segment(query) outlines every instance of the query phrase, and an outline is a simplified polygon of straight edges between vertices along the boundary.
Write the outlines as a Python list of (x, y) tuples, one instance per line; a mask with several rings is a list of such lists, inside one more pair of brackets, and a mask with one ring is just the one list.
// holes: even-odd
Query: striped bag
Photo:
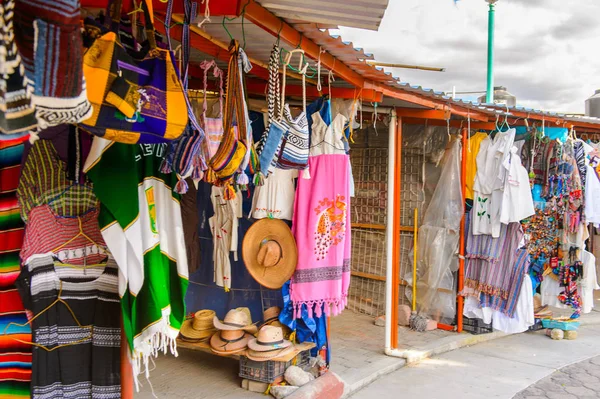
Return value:
[[(229, 50), (231, 55), (228, 66), (226, 99), (225, 103), (224, 122), (224, 130), (223, 139), (216, 153), (212, 158), (210, 162), (210, 167), (214, 172), (219, 183), (225, 185), (225, 199), (231, 199), (235, 198), (235, 191), (232, 186), (234, 182), (233, 176), (239, 169), (245, 160), (248, 147), (238, 138), (247, 138), (248, 126), (249, 119), (247, 117), (246, 107), (243, 89), (243, 81), (241, 80), (240, 59), (241, 50), (238, 42), (234, 40), (231, 44)], [(237, 124), (237, 130), (233, 127), (234, 111)]]
[(119, 42), (115, 32), (109, 32), (96, 40), (83, 56), (83, 69), (86, 81), (88, 98), (93, 106), (93, 115), (80, 124), (91, 133), (109, 140), (131, 144), (140, 143), (159, 143), (166, 142), (179, 138), (183, 133), (188, 123), (187, 101), (171, 51), (159, 49), (156, 44), (151, 0), (143, 0), (141, 4), (145, 18), (145, 23), (150, 50), (143, 60), (134, 59)]
[(284, 65), (283, 81), (280, 105), (280, 111), (282, 114), (281, 122), (286, 126), (286, 131), (283, 138), (277, 159), (277, 167), (284, 169), (297, 169), (302, 170), (306, 169), (308, 165), (309, 147), (309, 135), (308, 122), (306, 112), (306, 71), (309, 63), (302, 65), (303, 57), (300, 59), (299, 70), (302, 76), (303, 98), (303, 106), (301, 114), (294, 119), (291, 114), (288, 104), (283, 105), (285, 99), (286, 71), (288, 66), (294, 53), (299, 53), (303, 55), (304, 51), (300, 49), (295, 49), (288, 53)]

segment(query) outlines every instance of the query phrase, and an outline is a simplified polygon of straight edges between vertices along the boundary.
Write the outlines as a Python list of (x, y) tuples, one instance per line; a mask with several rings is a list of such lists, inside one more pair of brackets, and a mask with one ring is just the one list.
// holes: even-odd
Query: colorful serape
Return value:
[(14, 136), (4, 136), (0, 143), (0, 399), (28, 398), (31, 373), (31, 345), (19, 343), (15, 338), (27, 342), (31, 342), (31, 332), (29, 327), (20, 327), (12, 325), (5, 331), (9, 323), (25, 324), (27, 319), (21, 299), (14, 285), (20, 270), (19, 254), (23, 238), (23, 224), (20, 218), (18, 205), (16, 197), (16, 189), (19, 178), (21, 157), (23, 150), (23, 142), (27, 140), (29, 136), (18, 135)]
[(505, 266), (510, 270), (510, 287), (508, 290), (508, 298), (504, 299), (499, 296), (493, 296), (488, 294), (482, 293), (480, 297), (480, 301), (481, 307), (488, 307), (501, 312), (507, 316), (512, 318), (515, 314), (516, 308), (524, 278), (529, 278), (527, 273), (530, 265), (530, 258), (527, 249), (523, 248), (517, 251), (516, 259), (513, 265), (509, 266)]

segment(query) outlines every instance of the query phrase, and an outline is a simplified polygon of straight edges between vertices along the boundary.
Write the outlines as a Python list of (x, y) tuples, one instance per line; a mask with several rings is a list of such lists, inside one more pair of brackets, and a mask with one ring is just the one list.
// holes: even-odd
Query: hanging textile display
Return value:
[[(98, 206), (98, 201), (92, 190), (91, 185), (78, 183), (79, 176), (72, 176), (67, 163), (62, 160), (52, 141), (43, 139), (35, 142), (29, 151), (24, 163), (17, 192), (22, 219), (27, 223), (29, 219), (29, 213), (36, 207), (43, 204), (47, 204), (55, 214), (62, 216), (76, 216), (81, 215)], [(64, 133), (69, 134), (68, 129)]]
[(19, 253), (22, 243), (24, 232), (23, 223), (20, 218), (16, 192), (20, 171), (20, 164), (24, 146), (23, 142), (27, 140), (28, 136), (12, 135), (6, 135), (0, 141), (0, 397), (21, 398), (30, 398), (31, 358), (31, 346), (26, 342), (31, 342), (31, 330), (27, 324), (27, 316), (20, 296), (15, 285), (20, 269)]
[(237, 194), (233, 199), (227, 200), (224, 187), (212, 186), (211, 193), (211, 201), (214, 211), (214, 215), (208, 219), (213, 239), (213, 247), (214, 281), (217, 286), (223, 287), (227, 292), (231, 287), (231, 266), (230, 253), (233, 253), (235, 262), (237, 259), (239, 217), (242, 218), (242, 201)]
[(510, 128), (507, 132), (498, 132), (492, 141), (489, 136), (481, 142), (480, 148), (477, 157), (477, 171), (474, 186), (474, 202), (473, 206), (475, 210), (472, 220), (473, 235), (490, 234), (494, 237), (499, 237), (501, 222), (501, 211), (503, 192), (508, 171), (506, 165), (513, 146), (516, 130)]
[(350, 276), (351, 233), (350, 224), (350, 185), (349, 158), (345, 150), (343, 132), (322, 125), (313, 129), (312, 146), (307, 166), (311, 169), (310, 179), (303, 178), (298, 180), (293, 217), (293, 231), (298, 248), (298, 259), (297, 268), (291, 280), (290, 295), (294, 308), (294, 318), (301, 318), (302, 306), (307, 305), (309, 318), (320, 317), (322, 313), (337, 315), (346, 307)]
[(166, 144), (150, 144), (130, 145), (112, 142), (96, 136), (84, 168), (94, 185), (94, 191), (102, 205), (99, 220), (103, 236), (119, 267), (119, 293), (121, 300), (124, 330), (129, 344), (136, 385), (138, 375), (143, 371), (149, 376), (149, 358), (160, 350), (177, 355), (175, 340), (185, 316), (185, 304), (184, 299), (188, 284), (188, 269), (179, 198), (173, 190), (177, 181), (175, 174), (166, 175), (159, 171), (165, 154)]
[(103, 263), (90, 263), (83, 267), (57, 261), (52, 254), (41, 254), (30, 258), (18, 279), (19, 290), (26, 306), (35, 316), (31, 321), (33, 336), (33, 362), (31, 383), (32, 399), (79, 397), (116, 399), (121, 398), (120, 353), (121, 332), (119, 315), (118, 278), (117, 266), (112, 258)]
[(109, 32), (97, 39), (83, 57), (83, 71), (88, 84), (88, 97), (93, 106), (93, 112), (81, 124), (91, 133), (109, 140), (132, 144), (139, 143), (160, 143), (176, 139), (182, 135), (188, 123), (186, 96), (181, 84), (173, 57), (170, 51), (157, 48), (154, 38), (154, 18), (151, 5), (147, 0), (142, 0), (142, 6), (149, 37), (150, 50), (147, 57), (140, 61), (135, 60), (117, 42), (116, 32)]
[[(224, 117), (224, 130), (223, 139), (217, 151), (210, 162), (210, 166), (216, 176), (209, 177), (208, 182), (218, 182), (226, 188), (225, 199), (234, 199), (235, 191), (232, 186), (236, 173), (235, 183), (245, 188), (250, 182), (246, 172), (249, 165), (252, 173), (259, 167), (253, 144), (251, 123), (249, 118), (244, 89), (244, 74), (249, 72), (252, 67), (245, 53), (237, 41), (232, 41), (229, 49), (230, 55), (227, 78), (227, 88)], [(233, 126), (234, 116), (237, 129)]]
[(64, 123), (78, 123), (90, 117), (92, 113), (92, 105), (88, 99), (88, 93), (82, 67), (83, 42), (81, 32), (81, 23), (80, 1), (71, 1), (66, 3), (49, 0), (35, 0), (33, 1), (17, 1), (15, 5), (14, 26), (15, 40), (23, 62), (28, 90), (32, 93), (31, 102), (34, 106), (39, 126), (43, 128)]
[(0, 133), (5, 134), (24, 132), (35, 128), (37, 124), (33, 107), (31, 103), (31, 94), (27, 89), (24, 79), (24, 68), (14, 38), (14, 26), (13, 21), (15, 4), (14, 0), (5, 0), (0, 5), (0, 91), (2, 95), (0, 99)]

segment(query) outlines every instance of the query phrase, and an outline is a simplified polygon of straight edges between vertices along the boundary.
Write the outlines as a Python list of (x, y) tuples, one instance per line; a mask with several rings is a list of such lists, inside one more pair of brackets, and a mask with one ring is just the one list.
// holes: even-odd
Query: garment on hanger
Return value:
[(499, 258), (497, 262), (489, 262), (482, 258), (474, 259), (467, 258), (465, 270), (465, 286), (474, 291), (477, 295), (481, 292), (507, 299), (510, 293), (511, 281), (511, 267), (517, 258), (517, 249), (521, 247), (523, 243), (523, 232), (520, 223), (510, 223), (506, 229), (501, 231), (506, 234)]
[(94, 183), (94, 191), (102, 204), (99, 219), (100, 226), (104, 240), (119, 266), (119, 294), (121, 298), (124, 330), (130, 346), (135, 382), (144, 367), (149, 374), (149, 358), (162, 349), (176, 354), (176, 338), (185, 316), (185, 295), (188, 284), (188, 268), (180, 205), (180, 196), (173, 191), (178, 179), (174, 173), (164, 174), (159, 170), (166, 151), (166, 144), (148, 144), (132, 145), (112, 142), (95, 136), (90, 154), (83, 169)]
[(311, 141), (310, 156), (314, 156), (326, 154), (343, 154), (347, 153), (345, 144), (346, 142), (343, 131), (344, 125), (347, 120), (345, 116), (339, 112), (328, 126), (323, 119), (318, 111), (312, 115), (312, 130)]
[(2, 35), (0, 35), (0, 101), (2, 105), (0, 112), (0, 134), (12, 134), (26, 132), (36, 128), (37, 122), (35, 116), (35, 110), (31, 103), (31, 94), (26, 87), (22, 61), (15, 42), (14, 27), (13, 23), (15, 0), (4, 0), (0, 8), (0, 25), (2, 29)]
[[(349, 157), (344, 151), (340, 136), (336, 141), (326, 142), (318, 139), (327, 133), (322, 128), (313, 130), (312, 146), (311, 150), (314, 155), (309, 157), (310, 179), (300, 178), (297, 185), (293, 219), (293, 231), (298, 248), (298, 263), (297, 268), (291, 280), (290, 292), (295, 311), (294, 318), (301, 317), (302, 306), (306, 304), (309, 318), (320, 317), (322, 313), (336, 315), (342, 312), (346, 305), (350, 278), (350, 259), (351, 253)], [(331, 153), (333, 144), (334, 148), (342, 148), (341, 153)]]
[(504, 186), (508, 171), (506, 161), (513, 146), (516, 129), (510, 129), (505, 132), (498, 132), (493, 140), (488, 137), (482, 141), (477, 158), (477, 170), (474, 187), (474, 201), (473, 208), (475, 212), (472, 219), (473, 235), (490, 234), (494, 237), (498, 237), (500, 230), (500, 221)]
[(504, 225), (514, 222), (518, 222), (535, 214), (533, 199), (530, 184), (528, 173), (521, 163), (520, 157), (518, 156), (516, 147), (511, 148), (511, 155), (506, 160), (508, 164), (504, 166), (508, 168), (508, 174), (505, 180), (501, 209), (500, 222)]
[(582, 313), (590, 313), (594, 307), (594, 290), (599, 290), (600, 286), (598, 285), (596, 269), (596, 257), (590, 252), (583, 250), (582, 252), (583, 274), (583, 278), (578, 283), (578, 287), (582, 302)]
[(92, 107), (87, 98), (86, 84), (83, 74), (83, 45), (80, 21), (81, 17), (79, 0), (64, 3), (48, 0), (32, 1), (17, 1), (15, 6), (14, 25), (15, 40), (22, 58), (28, 87), (32, 92), (31, 103), (35, 105), (36, 117), (41, 128), (66, 123), (78, 123), (90, 117), (92, 113)]
[(254, 193), (252, 210), (250, 217), (255, 219), (270, 218), (292, 220), (295, 194), (295, 180), (298, 176), (298, 171), (293, 169), (287, 170), (275, 168), (273, 172), (265, 181), (263, 186), (257, 186)]
[(29, 388), (31, 372), (31, 346), (18, 342), (15, 338), (27, 342), (31, 342), (31, 330), (28, 325), (21, 327), (15, 325), (7, 326), (11, 323), (25, 324), (27, 320), (25, 309), (15, 285), (20, 269), (19, 252), (21, 248), (24, 234), (24, 225), (20, 217), (18, 204), (16, 196), (16, 190), (19, 178), (21, 157), (24, 146), (23, 142), (27, 140), (29, 136), (11, 135), (0, 136), (0, 353), (0, 396), (6, 395), (11, 398), (30, 398), (30, 392)]
[(476, 159), (479, 152), (480, 147), (481, 143), (484, 139), (488, 137), (488, 134), (484, 132), (477, 132), (476, 134), (469, 138), (469, 148), (467, 152), (466, 171), (466, 199), (474, 199), (473, 186), (475, 182), (475, 178), (477, 170), (477, 164)]
[(240, 195), (236, 195), (234, 199), (230, 200), (226, 200), (224, 196), (225, 189), (223, 187), (213, 186), (211, 193), (211, 201), (214, 210), (214, 214), (209, 220), (211, 230), (213, 238), (214, 281), (218, 286), (224, 287), (228, 291), (231, 287), (231, 269), (230, 252), (234, 253), (234, 260), (237, 260), (238, 236), (239, 219), (242, 215), (241, 200)]
[(600, 226), (600, 181), (598, 177), (591, 166), (587, 165), (585, 193), (585, 205), (584, 203), (586, 220), (597, 227)]
[(67, 261), (72, 264), (82, 265), (92, 263), (99, 263), (107, 257), (106, 246), (98, 224), (99, 210), (92, 211), (81, 217), (67, 218), (57, 216), (47, 204), (32, 208), (20, 255), (23, 264), (27, 263), (28, 259), (35, 254), (52, 252), (60, 261)]
[[(39, 254), (31, 257), (18, 281), (18, 286), (25, 305), (35, 317), (31, 322), (34, 346), (32, 368), (31, 397), (35, 399), (56, 398), (68, 398), (117, 399), (121, 397), (120, 358), (121, 331), (120, 324), (120, 303), (118, 293), (118, 276), (117, 265), (111, 257), (105, 264), (76, 268), (55, 260), (52, 254)], [(63, 303), (59, 302), (52, 305), (58, 298), (66, 301), (73, 312)]]
[(30, 213), (34, 207), (44, 204), (49, 205), (54, 213), (59, 216), (70, 217), (81, 215), (98, 206), (98, 201), (92, 190), (91, 185), (83, 181), (79, 184), (68, 176), (68, 164), (62, 160), (52, 141), (40, 139), (30, 148), (22, 169), (17, 191), (22, 219), (28, 224)]
[(200, 265), (201, 260), (200, 255), (200, 244), (198, 230), (199, 215), (197, 209), (197, 191), (196, 186), (192, 179), (188, 178), (186, 182), (189, 188), (186, 194), (182, 195), (180, 204), (181, 204), (182, 221), (185, 240), (185, 244), (190, 274), (197, 270)]

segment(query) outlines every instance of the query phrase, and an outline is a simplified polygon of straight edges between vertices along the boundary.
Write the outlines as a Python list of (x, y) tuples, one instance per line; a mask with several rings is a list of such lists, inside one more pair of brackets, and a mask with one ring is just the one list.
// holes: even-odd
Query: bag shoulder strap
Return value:
[(304, 55), (304, 50), (300, 49), (296, 49), (289, 51), (283, 64), (283, 82), (281, 92), (281, 96), (280, 100), (279, 109), (280, 114), (278, 119), (281, 120), (283, 116), (283, 109), (285, 101), (285, 94), (286, 82), (287, 68), (291, 63), (292, 56), (297, 53), (301, 55), (298, 66), (298, 70), (302, 77), (303, 99), (303, 110), (306, 114), (306, 73), (308, 66), (308, 62), (303, 65)]
[(213, 75), (215, 78), (219, 78), (219, 94), (220, 114), (223, 118), (223, 98), (224, 94), (223, 83), (223, 72), (218, 66), (215, 60), (206, 60), (201, 62), (200, 67), (203, 71), (204, 75), (203, 78), (203, 111), (202, 115), (204, 122), (206, 118), (207, 106), (207, 98), (206, 93), (208, 89), (208, 82), (207, 82), (210, 69), (213, 68)]

